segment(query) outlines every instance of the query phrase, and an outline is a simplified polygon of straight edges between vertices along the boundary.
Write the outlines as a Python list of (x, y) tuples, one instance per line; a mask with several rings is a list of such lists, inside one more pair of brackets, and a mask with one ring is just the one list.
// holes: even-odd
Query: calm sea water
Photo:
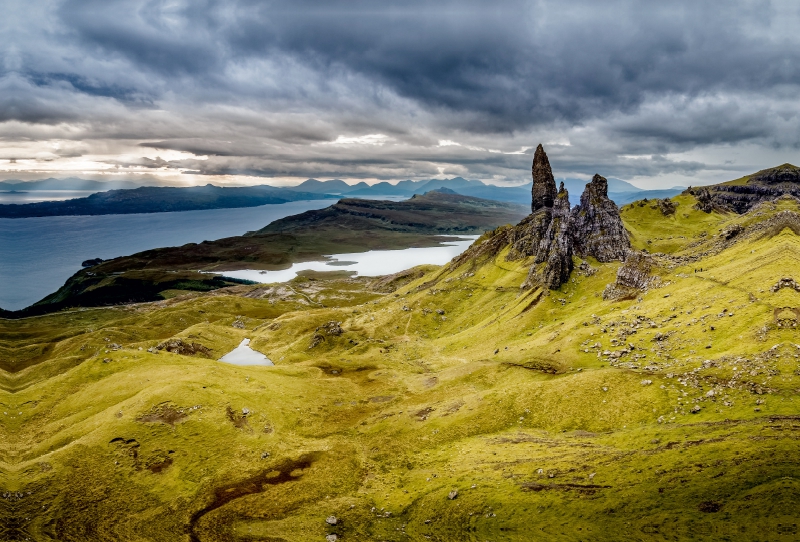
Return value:
[(239, 235), (265, 226), (275, 220), (312, 209), (319, 209), (334, 204), (333, 200), (315, 200), (247, 208), (123, 215), (46, 217), (18, 219), (0, 219), (0, 307), (9, 310), (16, 310), (26, 307), (58, 289), (73, 274), (80, 269), (82, 261), (97, 257), (105, 259), (126, 255), (157, 247), (175, 246)]
[(14, 191), (0, 190), (0, 204), (22, 204), (46, 201), (61, 201), (71, 199), (87, 197), (98, 191), (90, 190), (44, 190)]

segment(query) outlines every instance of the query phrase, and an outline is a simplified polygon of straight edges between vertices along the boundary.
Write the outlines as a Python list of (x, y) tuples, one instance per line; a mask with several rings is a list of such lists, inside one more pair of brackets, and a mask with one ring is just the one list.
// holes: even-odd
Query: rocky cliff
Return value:
[(774, 200), (785, 195), (800, 199), (800, 168), (791, 164), (784, 164), (773, 168), (762, 170), (740, 180), (699, 188), (690, 188), (685, 192), (694, 196), (697, 200), (696, 208), (708, 212), (715, 210), (723, 212), (735, 212), (739, 214), (744, 214), (761, 202)]
[(562, 182), (555, 198), (549, 224), (539, 242), (536, 252), (535, 259), (525, 283), (529, 287), (540, 285), (551, 289), (555, 289), (568, 280), (573, 268), (572, 256), (574, 243), (571, 228), (571, 218), (568, 194)]
[(574, 240), (575, 253), (582, 257), (593, 257), (600, 262), (608, 262), (616, 260), (623, 260), (630, 246), (627, 232), (624, 227), (616, 204), (608, 198), (608, 184), (606, 178), (596, 174), (586, 187), (581, 197), (580, 203), (572, 212), (572, 225), (571, 229)]

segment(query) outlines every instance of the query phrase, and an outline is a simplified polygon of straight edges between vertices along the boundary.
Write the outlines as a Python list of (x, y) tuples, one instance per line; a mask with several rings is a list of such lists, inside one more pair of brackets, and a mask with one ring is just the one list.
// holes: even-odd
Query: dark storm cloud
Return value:
[[(800, 144), (796, 95), (800, 87), (800, 49), (794, 28), (800, 20), (796, 4), (775, 2), (492, 2), (226, 1), (138, 1), (68, 0), (41, 3), (37, 19), (24, 16), (21, 4), (16, 15), (25, 31), (12, 31), (0, 82), (0, 120), (59, 126), (69, 122), (81, 126), (72, 137), (102, 141), (129, 140), (133, 148), (180, 151), (206, 156), (206, 160), (166, 160), (156, 166), (153, 157), (108, 162), (190, 170), (208, 174), (233, 173), (270, 176), (412, 177), (436, 174), (441, 168), (483, 178), (523, 176), (531, 154), (499, 154), (550, 142), (565, 171), (589, 174), (602, 167), (608, 175), (694, 174), (707, 166), (704, 159), (675, 159), (669, 155), (740, 144), (791, 149)], [(381, 133), (387, 140), (362, 142), (345, 139)], [(459, 144), (438, 146), (440, 139)]]

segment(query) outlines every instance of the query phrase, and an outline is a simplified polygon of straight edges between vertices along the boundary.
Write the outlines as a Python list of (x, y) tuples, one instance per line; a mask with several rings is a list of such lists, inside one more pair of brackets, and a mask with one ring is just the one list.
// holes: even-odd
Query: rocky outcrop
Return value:
[(627, 255), (623, 264), (618, 270), (615, 283), (607, 285), (603, 293), (603, 299), (615, 301), (626, 299), (633, 299), (640, 293), (646, 291), (649, 286), (653, 283), (655, 279), (651, 274), (653, 265), (652, 256), (644, 252), (631, 251)]
[(737, 180), (734, 184), (726, 183), (699, 188), (690, 188), (685, 192), (692, 195), (698, 200), (694, 208), (707, 212), (717, 211), (744, 214), (760, 203), (773, 200), (787, 195), (796, 198), (800, 198), (800, 168), (789, 164), (784, 164), (778, 167), (762, 170), (746, 178), (743, 182)]
[(664, 199), (657, 199), (656, 204), (659, 209), (664, 216), (669, 216), (674, 215), (677, 209), (677, 204), (671, 200), (666, 198)]
[(209, 356), (212, 350), (199, 343), (186, 341), (179, 338), (175, 339), (170, 339), (157, 345), (154, 350), (165, 350), (168, 352), (177, 354), (190, 356), (197, 355)]
[(614, 202), (608, 198), (608, 183), (606, 178), (596, 174), (586, 187), (581, 197), (580, 203), (572, 212), (572, 222), (571, 231), (574, 241), (575, 254), (585, 258), (591, 256), (601, 262), (609, 262), (617, 260), (623, 260), (630, 247), (630, 241), (621, 219), (618, 208)]
[(491, 257), (495, 257), (508, 246), (506, 261), (513, 261), (533, 257), (533, 263), (521, 288), (526, 289), (537, 287), (556, 289), (568, 281), (573, 269), (573, 254), (583, 257), (592, 257), (601, 262), (623, 260), (630, 249), (629, 237), (624, 227), (616, 204), (608, 198), (608, 183), (604, 177), (597, 175), (586, 186), (579, 205), (571, 209), (567, 191), (562, 183), (556, 193), (554, 177), (546, 153), (540, 143), (535, 152), (533, 166), (532, 213), (515, 226), (499, 228), (486, 234), (468, 250), (452, 261), (449, 267), (452, 270), (466, 263), (474, 265)]
[(532, 167), (532, 177), (533, 179), (531, 212), (533, 213), (542, 208), (551, 208), (557, 195), (555, 182), (551, 167), (547, 156), (541, 144), (539, 144), (535, 152)]
[(549, 224), (538, 245), (534, 262), (523, 287), (541, 286), (551, 289), (555, 289), (568, 280), (573, 268), (572, 256), (573, 252), (573, 238), (571, 230), (571, 219), (568, 193), (562, 182), (555, 199)]

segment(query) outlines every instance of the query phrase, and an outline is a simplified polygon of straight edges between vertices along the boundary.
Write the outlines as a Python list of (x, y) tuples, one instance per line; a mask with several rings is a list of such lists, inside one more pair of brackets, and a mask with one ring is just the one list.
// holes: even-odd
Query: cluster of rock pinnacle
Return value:
[(523, 287), (543, 286), (554, 290), (567, 281), (573, 269), (573, 255), (583, 258), (592, 257), (601, 262), (624, 260), (630, 249), (630, 240), (624, 227), (616, 204), (608, 198), (608, 180), (596, 174), (586, 187), (577, 206), (571, 209), (567, 192), (562, 182), (558, 191), (547, 155), (540, 143), (535, 152), (532, 167), (533, 180), (531, 214), (517, 226), (511, 234), (512, 249), (507, 258), (514, 259), (535, 256), (534, 261)]

